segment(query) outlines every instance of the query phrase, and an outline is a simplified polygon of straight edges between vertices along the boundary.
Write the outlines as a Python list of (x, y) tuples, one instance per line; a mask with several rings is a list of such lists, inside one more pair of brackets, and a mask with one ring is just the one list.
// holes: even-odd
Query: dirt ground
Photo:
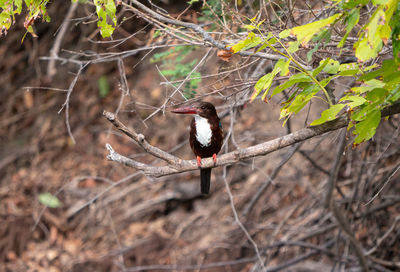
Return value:
[[(6, 37), (0, 37), (0, 83), (2, 97), (0, 106), (0, 271), (199, 271), (202, 265), (202, 271), (253, 271), (258, 260), (257, 249), (272, 271), (329, 271), (345, 267), (346, 272), (359, 265), (346, 235), (324, 206), (326, 186), (335, 157), (340, 132), (336, 131), (307, 141), (295, 149), (291, 147), (225, 168), (213, 169), (211, 191), (207, 198), (199, 194), (199, 172), (195, 171), (159, 178), (150, 178), (135, 170), (107, 160), (106, 142), (122, 154), (153, 165), (162, 165), (110, 125), (102, 115), (104, 110), (115, 112), (120, 107), (119, 118), (124, 124), (143, 134), (151, 144), (185, 159), (194, 159), (187, 140), (190, 118), (161, 112), (144, 123), (144, 119), (163, 103), (171, 89), (159, 83), (164, 81), (157, 69), (142, 52), (123, 59), (123, 65), (128, 82), (129, 94), (123, 95), (117, 61), (90, 65), (83, 70), (73, 89), (69, 104), (69, 122), (75, 143), (68, 134), (66, 122), (66, 92), (79, 68), (69, 62), (56, 62), (56, 75), (47, 76), (48, 61), (41, 58), (48, 56), (63, 18), (56, 14), (67, 14), (70, 1), (50, 3), (49, 13), (53, 20), (50, 24), (38, 23), (36, 27), (38, 38), (27, 37), (21, 45), (21, 39), (25, 32), (21, 23), (15, 24)], [(383, 122), (375, 139), (352, 150), (350, 142), (351, 134), (347, 132), (348, 141), (340, 168), (334, 198), (345, 216), (355, 237), (371, 257), (369, 261), (376, 271), (398, 271), (400, 260), (400, 174), (393, 171), (400, 163), (399, 116), (393, 116)], [(276, 98), (268, 103), (258, 101), (235, 110), (235, 117), (227, 113), (222, 121), (225, 132), (234, 134), (223, 152), (264, 142), (286, 134), (288, 130), (279, 119), (280, 99)], [(114, 52), (138, 48), (146, 44), (151, 34), (151, 26), (118, 47), (111, 49), (109, 44), (92, 42), (101, 39), (94, 24), (72, 23), (62, 42), (61, 56), (69, 58), (77, 52)], [(222, 91), (206, 98), (217, 105), (220, 113), (227, 112), (236, 101), (235, 89), (222, 87), (233, 83), (246, 72), (242, 71), (223, 80), (204, 79), (197, 95), (204, 95), (219, 87)], [(217, 58), (214, 50), (201, 70), (202, 74), (210, 74), (243, 64), (244, 60), (238, 57), (227, 63)], [(305, 111), (290, 120), (291, 132), (302, 128), (308, 120), (316, 117), (323, 105), (315, 100), (309, 112)], [(138, 19), (122, 24), (115, 35), (124, 38), (143, 27), (145, 23)], [(63, 205), (58, 208), (47, 208), (38, 201), (39, 194), (48, 192), (56, 195)], [(106, 76), (111, 90), (104, 97), (99, 94), (99, 79)], [(252, 208), (246, 211), (251, 200), (266, 183), (265, 190)], [(90, 13), (90, 7), (82, 6), (73, 17), (83, 17)], [(294, 151), (293, 156), (280, 168), (281, 161)], [(203, 56), (206, 50), (198, 50), (191, 57)], [(376, 200), (366, 203), (379, 192)], [(226, 188), (228, 182), (232, 198)]]

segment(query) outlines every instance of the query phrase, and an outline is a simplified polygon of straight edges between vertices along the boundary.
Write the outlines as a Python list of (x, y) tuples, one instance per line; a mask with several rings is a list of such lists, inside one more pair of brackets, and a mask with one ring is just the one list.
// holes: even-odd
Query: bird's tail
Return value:
[(204, 194), (208, 194), (210, 189), (210, 182), (211, 172), (212, 168), (208, 168), (204, 169), (200, 169), (201, 183), (201, 193)]

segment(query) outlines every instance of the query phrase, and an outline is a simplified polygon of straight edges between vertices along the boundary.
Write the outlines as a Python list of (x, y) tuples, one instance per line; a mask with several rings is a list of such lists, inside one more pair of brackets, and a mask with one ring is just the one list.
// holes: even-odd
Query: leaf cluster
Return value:
[[(194, 46), (176, 46), (165, 51), (158, 53), (154, 54), (150, 61), (152, 63), (161, 63), (161, 73), (172, 81), (179, 80), (187, 77), (190, 73), (190, 76), (186, 82), (183, 87), (183, 93), (185, 98), (189, 99), (194, 97), (196, 93), (196, 90), (201, 82), (201, 73), (196, 71), (191, 73), (192, 70), (196, 65), (198, 61), (196, 58), (189, 62), (184, 62), (190, 53), (198, 47)], [(176, 88), (181, 84), (178, 82), (172, 82), (171, 84)]]
[[(336, 13), (327, 18), (282, 31), (277, 37), (271, 32), (265, 33), (260, 27), (263, 22), (255, 22), (254, 17), (244, 28), (250, 30), (246, 38), (232, 45), (232, 51), (236, 53), (245, 50), (254, 48), (256, 53), (268, 48), (283, 57), (276, 62), (272, 71), (260, 78), (255, 85), (251, 100), (259, 96), (265, 101), (289, 88), (293, 90), (288, 98), (282, 103), (280, 118), (287, 121), (290, 116), (299, 112), (314, 98), (322, 99), (329, 105), (328, 109), (322, 112), (320, 118), (312, 122), (311, 126), (321, 124), (335, 119), (341, 112), (347, 112), (351, 120), (349, 128), (355, 127), (353, 132), (356, 136), (353, 143), (356, 145), (373, 137), (380, 122), (382, 109), (400, 99), (400, 5), (398, 0), (377, 0), (372, 1), (360, 0), (356, 1), (335, 1), (331, 7), (336, 9)], [(307, 48), (310, 41), (316, 43), (312, 49), (308, 51), (307, 58), (310, 62), (313, 53), (317, 51), (322, 41), (330, 42), (333, 26), (343, 26), (345, 33), (336, 48), (341, 48), (345, 46), (349, 35), (354, 29), (360, 18), (360, 11), (368, 4), (373, 4), (374, 10), (364, 26), (359, 28), (357, 34), (357, 41), (352, 45), (358, 62), (342, 64), (338, 61), (330, 58), (323, 59), (315, 69), (308, 69), (297, 60), (294, 54), (302, 48)], [(353, 77), (359, 85), (346, 91), (346, 95), (337, 101), (333, 101), (326, 87), (331, 81), (341, 77)], [(370, 62), (374, 63), (381, 49), (391, 38), (393, 53), (393, 58), (384, 61), (381, 66), (375, 64), (369, 66)], [(277, 86), (273, 86), (274, 79), (278, 74), (285, 76), (289, 75), (288, 79)]]

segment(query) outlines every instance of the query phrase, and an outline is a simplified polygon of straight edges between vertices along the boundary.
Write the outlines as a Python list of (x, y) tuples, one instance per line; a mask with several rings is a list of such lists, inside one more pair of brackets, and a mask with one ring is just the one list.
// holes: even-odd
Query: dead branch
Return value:
[[(204, 168), (211, 168), (221, 166), (234, 164), (240, 161), (246, 160), (254, 157), (263, 156), (286, 147), (326, 133), (347, 126), (349, 121), (347, 115), (343, 115), (332, 121), (316, 126), (304, 128), (294, 132), (275, 139), (245, 148), (240, 148), (234, 151), (219, 156), (215, 165), (212, 158), (207, 158), (202, 160), (202, 164)], [(167, 162), (169, 165), (161, 166), (151, 166), (128, 158), (118, 153), (107, 143), (106, 147), (109, 152), (107, 159), (132, 167), (141, 171), (146, 175), (155, 177), (159, 177), (179, 173), (190, 171), (198, 169), (196, 160), (183, 160), (160, 149), (151, 145), (145, 140), (145, 135), (137, 133), (120, 122), (114, 114), (110, 112), (104, 111), (103, 114), (115, 127), (132, 139), (148, 153)], [(400, 103), (396, 103), (386, 108), (382, 112), (382, 117), (400, 113)]]
[(59, 32), (56, 38), (52, 48), (50, 51), (50, 56), (54, 58), (49, 61), (47, 68), (47, 76), (51, 78), (57, 73), (55, 66), (56, 58), (60, 49), (62, 41), (65, 35), (70, 23), (72, 16), (73, 16), (78, 5), (78, 2), (73, 2), (75, 3), (72, 3), (66, 16), (64, 19), (63, 23)]
[[(196, 24), (192, 23), (185, 22), (171, 18), (172, 17), (167, 17), (147, 7), (143, 4), (138, 1), (134, 0), (129, 0), (132, 4), (139, 8), (148, 14), (149, 24), (154, 20), (167, 24), (169, 24), (190, 29), (201, 35), (204, 41), (208, 43), (214, 47), (221, 49), (227, 49), (228, 46), (212, 38), (212, 36), (200, 26)], [(258, 57), (273, 60), (278, 60), (282, 58), (281, 56), (273, 54), (263, 53), (258, 52), (256, 53), (249, 51), (242, 51), (237, 53), (242, 56), (247, 56)], [(134, 13), (141, 13), (141, 12), (129, 5), (123, 4), (129, 8), (129, 6)]]

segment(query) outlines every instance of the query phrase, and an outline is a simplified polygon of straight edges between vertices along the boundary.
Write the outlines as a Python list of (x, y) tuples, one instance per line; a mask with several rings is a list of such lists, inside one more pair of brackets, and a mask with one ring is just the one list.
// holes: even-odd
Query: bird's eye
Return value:
[(201, 106), (201, 109), (204, 110), (207, 108), (205, 106)]

